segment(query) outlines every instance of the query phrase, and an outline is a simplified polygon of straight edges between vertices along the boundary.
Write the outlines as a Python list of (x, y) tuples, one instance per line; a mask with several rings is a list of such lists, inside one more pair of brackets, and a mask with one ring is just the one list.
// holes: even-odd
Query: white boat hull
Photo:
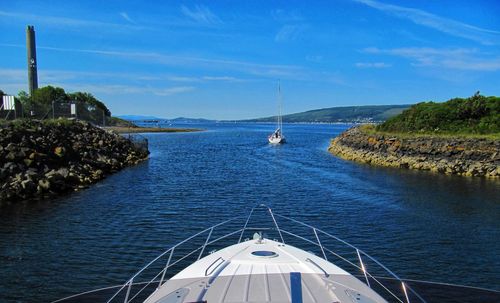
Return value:
[(283, 137), (277, 137), (271, 136), (267, 138), (269, 139), (268, 140), (270, 144), (281, 144), (285, 143), (285, 138)]
[[(146, 293), (145, 289), (155, 284), (155, 289), (144, 301), (145, 295), (139, 300), (148, 303), (197, 303), (232, 302), (303, 303), (307, 302), (350, 303), (384, 303), (388, 297), (395, 302), (411, 302), (427, 302), (404, 281), (375, 259), (356, 247), (337, 237), (294, 219), (278, 214), (274, 214), (270, 208), (262, 204), (251, 209), (242, 228), (239, 221), (246, 216), (238, 216), (212, 226), (178, 243), (162, 253), (135, 274), (121, 286), (107, 302), (113, 302), (117, 298), (126, 298), (122, 302), (129, 303)], [(300, 249), (289, 244), (295, 239), (307, 242), (320, 248), (321, 256)], [(255, 226), (251, 219), (255, 217), (264, 218), (267, 212), (275, 227)], [(314, 235), (312, 240), (291, 231), (299, 227), (308, 230), (310, 235)], [(263, 238), (262, 231), (274, 233), (282, 241)], [(242, 240), (249, 231), (260, 231), (253, 234), (253, 240)], [(179, 272), (178, 266), (182, 265), (181, 261), (188, 266)], [(239, 235), (235, 245), (226, 246), (234, 239)], [(336, 251), (321, 244), (326, 243), (334, 246)], [(337, 262), (348, 267), (344, 269), (337, 266)], [(172, 269), (177, 273), (169, 279)], [(285, 244), (284, 233), (290, 238)], [(220, 249), (211, 251), (208, 255), (209, 247)], [(204, 239), (204, 244), (199, 246), (199, 241)], [(144, 285), (138, 290), (136, 285)], [(161, 270), (155, 276), (156, 269)], [(377, 291), (383, 291), (383, 297)], [(377, 276), (370, 274), (377, 271)]]
[(355, 277), (333, 264), (319, 257), (290, 245), (267, 239), (254, 239), (230, 246), (205, 257), (190, 265), (159, 287), (145, 302), (149, 303), (168, 302), (176, 303), (185, 302), (336, 302), (386, 302), (383, 298)]

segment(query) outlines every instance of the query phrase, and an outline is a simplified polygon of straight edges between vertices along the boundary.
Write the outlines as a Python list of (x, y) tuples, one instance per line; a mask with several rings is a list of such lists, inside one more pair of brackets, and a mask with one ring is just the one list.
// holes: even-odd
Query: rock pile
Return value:
[(401, 138), (366, 134), (358, 127), (353, 127), (332, 140), (329, 148), (330, 152), (345, 159), (376, 165), (426, 170), (448, 174), (471, 176), (482, 176), (494, 178), (500, 178), (500, 141), (481, 139), (427, 137)]
[(107, 175), (146, 159), (149, 153), (146, 149), (139, 148), (131, 141), (117, 134), (105, 131), (88, 123), (80, 121), (57, 120), (49, 122), (31, 121), (26, 120), (0, 125), (0, 204), (38, 197), (44, 197), (80, 189), (103, 178)]

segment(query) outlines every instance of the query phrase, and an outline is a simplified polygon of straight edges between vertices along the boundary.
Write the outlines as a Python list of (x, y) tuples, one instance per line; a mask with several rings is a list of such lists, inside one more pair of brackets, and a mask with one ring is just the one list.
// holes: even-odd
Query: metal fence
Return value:
[(25, 118), (41, 120), (64, 118), (74, 118), (86, 121), (99, 126), (104, 126), (109, 125), (109, 116), (101, 109), (86, 103), (80, 102), (53, 102), (49, 104), (32, 103), (22, 106), (24, 105), (13, 97), (15, 96), (2, 96), (2, 103), (0, 106), (0, 119), (7, 120), (11, 120), (21, 118)]

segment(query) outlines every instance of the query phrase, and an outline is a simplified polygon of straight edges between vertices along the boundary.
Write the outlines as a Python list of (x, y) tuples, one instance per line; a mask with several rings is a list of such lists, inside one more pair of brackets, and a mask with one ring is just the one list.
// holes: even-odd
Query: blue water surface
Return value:
[(496, 181), (370, 166), (342, 160), (326, 152), (329, 141), (350, 125), (285, 125), (286, 145), (270, 146), (266, 138), (275, 126), (268, 124), (222, 124), (190, 125), (205, 128), (203, 132), (145, 134), (149, 141), (151, 153), (149, 160), (124, 170), (87, 189), (54, 200), (17, 204), (0, 209), (0, 302), (47, 302), (78, 292), (122, 283), (138, 269), (162, 251), (183, 238), (223, 220), (247, 211), (254, 205), (265, 203), (277, 212), (306, 222), (351, 242), (379, 260), (402, 277), (462, 284), (499, 289), (500, 273), (500, 183)]

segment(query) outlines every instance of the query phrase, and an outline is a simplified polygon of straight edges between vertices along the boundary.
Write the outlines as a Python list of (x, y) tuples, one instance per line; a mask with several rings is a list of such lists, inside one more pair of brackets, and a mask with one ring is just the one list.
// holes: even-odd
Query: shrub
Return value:
[(479, 134), (500, 133), (500, 98), (492, 96), (488, 97), (483, 96), (478, 93), (473, 96), (468, 98), (455, 98), (443, 103), (427, 102), (418, 103), (412, 106), (398, 115), (377, 126), (377, 130), (393, 132), (411, 132), (434, 133), (475, 133)]

